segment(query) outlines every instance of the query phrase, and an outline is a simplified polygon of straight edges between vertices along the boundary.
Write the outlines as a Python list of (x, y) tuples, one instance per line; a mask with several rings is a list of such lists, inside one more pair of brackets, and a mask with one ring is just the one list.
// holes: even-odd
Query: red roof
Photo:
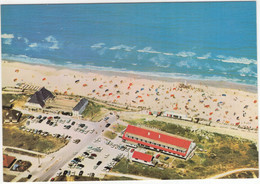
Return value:
[(132, 156), (132, 158), (138, 159), (141, 160), (148, 162), (151, 162), (153, 156), (143, 153), (136, 151), (135, 151)]
[(150, 144), (145, 142), (132, 139), (125, 136), (126, 133), (129, 133), (146, 138), (158, 141), (175, 146), (183, 148), (187, 150), (188, 150), (189, 147), (192, 141), (169, 135), (156, 132), (142, 128), (133, 126), (129, 124), (123, 136), (123, 140), (124, 139), (145, 145), (149, 146), (166, 151), (178, 154), (185, 156), (187, 152), (185, 153), (178, 152), (173, 150), (161, 147), (162, 146), (154, 145)]
[(12, 163), (13, 163), (16, 158), (15, 157), (9, 156), (4, 154), (3, 157), (3, 167), (10, 167)]

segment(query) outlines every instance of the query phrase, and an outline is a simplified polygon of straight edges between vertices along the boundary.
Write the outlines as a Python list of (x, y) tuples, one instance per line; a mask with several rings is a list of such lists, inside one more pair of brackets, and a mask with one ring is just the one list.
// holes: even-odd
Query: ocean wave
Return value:
[(13, 39), (14, 37), (14, 35), (12, 34), (8, 34), (4, 33), (6, 34), (1, 34), (1, 38), (6, 39)]
[(44, 39), (44, 40), (52, 44), (52, 45), (47, 48), (51, 49), (59, 49), (59, 43), (55, 37), (51, 35), (47, 37)]
[(133, 50), (136, 46), (131, 47), (126, 45), (117, 45), (119, 46), (114, 46), (108, 49), (113, 50), (121, 50), (121, 49), (125, 51), (128, 51), (129, 52)]
[(176, 64), (176, 65), (180, 67), (183, 67), (190, 68), (190, 65), (189, 65), (187, 60), (183, 60), (179, 62)]
[(54, 65), (54, 63), (53, 63), (49, 60), (48, 59), (34, 58), (24, 55), (14, 55), (4, 54), (3, 52), (2, 57), (3, 59), (15, 61), (20, 61), (26, 63), (39, 64)]
[(165, 55), (171, 56), (175, 54), (172, 53), (162, 53)]
[(97, 43), (93, 45), (92, 44), (91, 48), (98, 49), (98, 48), (102, 48), (105, 44), (106, 43)]
[(207, 58), (211, 57), (211, 53), (208, 53), (200, 57), (197, 57), (197, 59), (209, 59)]
[(12, 41), (14, 37), (14, 35), (12, 34), (1, 34), (1, 37), (3, 41), (3, 44), (10, 45), (11, 45)]
[(238, 69), (238, 73), (241, 74), (239, 75), (244, 77), (245, 76), (257, 77), (257, 73), (251, 70), (253, 69), (250, 67), (245, 67), (243, 68), (239, 70)]
[(148, 53), (156, 54), (160, 54), (161, 52), (153, 50), (152, 47), (146, 47), (140, 50), (137, 50), (137, 52)]
[(164, 68), (168, 68), (170, 66), (170, 62), (168, 58), (165, 56), (161, 54), (158, 54), (157, 56), (150, 58), (150, 62), (151, 61), (158, 67)]
[(245, 65), (252, 64), (257, 64), (257, 61), (253, 59), (249, 59), (244, 57), (240, 58), (231, 57), (227, 57), (221, 60), (221, 61), (226, 63), (230, 63), (243, 64), (247, 64)]
[(175, 55), (179, 57), (192, 57), (196, 55), (196, 53), (188, 51), (183, 51), (181, 52), (180, 52), (176, 54)]
[(102, 48), (96, 52), (100, 55), (104, 55), (106, 51), (108, 48), (106, 47), (104, 47)]
[(36, 43), (32, 43), (28, 45), (29, 47), (33, 48), (38, 46), (38, 44)]

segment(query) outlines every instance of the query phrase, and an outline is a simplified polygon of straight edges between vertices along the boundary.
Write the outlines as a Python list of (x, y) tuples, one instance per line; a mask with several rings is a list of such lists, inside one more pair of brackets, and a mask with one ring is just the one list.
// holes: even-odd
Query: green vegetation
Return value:
[(117, 134), (111, 131), (108, 130), (104, 132), (104, 136), (110, 139), (112, 139), (116, 138)]
[(16, 176), (15, 175), (11, 175), (3, 174), (3, 181), (6, 182), (11, 182)]
[[(137, 174), (150, 177), (174, 179), (182, 178), (185, 179), (191, 179), (206, 178), (213, 175), (222, 173), (226, 171), (244, 167), (258, 167), (258, 153), (256, 145), (251, 141), (244, 139), (221, 134), (208, 132), (203, 130), (193, 130), (181, 126), (160, 121), (146, 121), (142, 118), (137, 120), (126, 121), (134, 125), (144, 125), (147, 127), (156, 128), (166, 132), (191, 139), (197, 144), (197, 149), (194, 156), (189, 160), (185, 160), (169, 156), (171, 158), (165, 162), (164, 159), (167, 155), (162, 154), (158, 161), (162, 162), (153, 168), (148, 169), (148, 166), (141, 165), (138, 163), (130, 163), (127, 171), (125, 161), (120, 162), (113, 170), (124, 173)], [(158, 169), (158, 165), (163, 166), (164, 170)], [(156, 174), (150, 174), (154, 172)]]
[(90, 100), (86, 108), (83, 112), (82, 114), (83, 118), (90, 119), (88, 120), (94, 121), (96, 122), (101, 120), (104, 116), (105, 112), (104, 111), (104, 106), (97, 103), (95, 103), (91, 101)]
[(101, 180), (104, 181), (119, 180), (135, 180), (137, 179), (129, 178), (131, 177), (119, 176), (115, 176), (105, 175), (103, 179)]
[(225, 179), (239, 178), (241, 179), (242, 178), (258, 178), (259, 176), (259, 172), (257, 171), (248, 171), (244, 172), (240, 172), (229, 175), (225, 177), (222, 178)]
[(113, 125), (111, 129), (113, 129), (115, 131), (120, 133), (121, 132), (126, 128), (126, 126), (119, 124), (115, 124), (117, 125)]
[(10, 100), (13, 100), (14, 101), (13, 105), (14, 103), (14, 107), (20, 107), (24, 105), (24, 104), (27, 100), (29, 96), (30, 95), (18, 94), (2, 94), (2, 98), (3, 102), (1, 103), (6, 104), (10, 103)]
[(44, 137), (40, 135), (31, 133), (25, 131), (19, 130), (17, 126), (15, 125), (6, 125), (8, 126), (3, 126), (3, 145), (5, 146), (9, 146), (16, 147), (39, 152), (44, 153), (50, 153), (58, 150), (64, 146), (68, 143), (68, 141), (64, 139), (58, 139), (51, 136)]
[(97, 181), (101, 180), (99, 178), (84, 176), (62, 176), (64, 175), (56, 177), (55, 178), (54, 182), (55, 181)]
[(123, 159), (113, 168), (113, 172), (118, 172), (127, 174), (131, 174), (136, 175), (149, 177), (153, 178), (166, 179), (181, 179), (182, 177), (178, 175), (178, 174), (175, 169), (166, 169), (162, 170), (157, 167), (153, 167), (142, 164), (141, 163), (133, 162), (132, 163), (128, 162), (128, 168), (127, 165), (127, 160), (125, 159)]

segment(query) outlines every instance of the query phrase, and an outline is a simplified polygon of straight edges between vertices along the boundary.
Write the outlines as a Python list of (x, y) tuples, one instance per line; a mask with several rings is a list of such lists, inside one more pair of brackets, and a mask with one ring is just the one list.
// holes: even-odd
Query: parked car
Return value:
[(82, 176), (84, 172), (85, 171), (80, 171), (79, 174), (79, 176)]
[(75, 121), (74, 120), (71, 124), (71, 125), (75, 125)]
[(157, 160), (160, 156), (160, 154), (157, 154), (156, 156)]
[(165, 161), (169, 159), (169, 157), (165, 157), (164, 159)]
[(63, 173), (64, 177), (68, 172), (66, 169)]
[(76, 145), (77, 144), (82, 140), (79, 139), (77, 139), (73, 141)]
[(92, 152), (91, 156), (96, 157), (97, 157), (97, 154), (93, 153)]
[(27, 177), (27, 179), (30, 179), (32, 176), (30, 173)]
[(107, 123), (105, 127), (107, 128), (112, 124), (109, 123)]
[(132, 153), (136, 150), (133, 148), (129, 151)]
[(103, 161), (98, 161), (96, 165), (100, 165), (102, 162)]
[(54, 181), (55, 179), (56, 178), (51, 178), (50, 182), (51, 181)]

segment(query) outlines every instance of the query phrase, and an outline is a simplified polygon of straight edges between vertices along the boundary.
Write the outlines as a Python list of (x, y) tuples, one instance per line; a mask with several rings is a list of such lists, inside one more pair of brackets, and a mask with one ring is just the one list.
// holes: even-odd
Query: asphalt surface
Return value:
[[(112, 124), (112, 123), (116, 121), (116, 116), (109, 115), (109, 119), (106, 122), (103, 120), (99, 122), (93, 123), (94, 122), (88, 122), (91, 123), (92, 123), (92, 128), (94, 124), (94, 128), (95, 130), (91, 135), (90, 133), (86, 134), (82, 134), (83, 138), (82, 137), (80, 143), (77, 144), (73, 143), (73, 136), (70, 142), (64, 147), (58, 151), (49, 155), (44, 159), (43, 160), (41, 164), (41, 167), (36, 170), (32, 171), (31, 170), (32, 178), (28, 181), (49, 181), (52, 176), (61, 168), (66, 164), (79, 152), (83, 149), (86, 149), (90, 142), (92, 142), (98, 137), (101, 135), (102, 131), (106, 129), (105, 126), (108, 123)], [(84, 122), (87, 126), (88, 125), (87, 121), (83, 121), (81, 119), (80, 122)], [(72, 127), (71, 129), (67, 131), (74, 131)], [(79, 120), (75, 119), (75, 121), (79, 121)]]

